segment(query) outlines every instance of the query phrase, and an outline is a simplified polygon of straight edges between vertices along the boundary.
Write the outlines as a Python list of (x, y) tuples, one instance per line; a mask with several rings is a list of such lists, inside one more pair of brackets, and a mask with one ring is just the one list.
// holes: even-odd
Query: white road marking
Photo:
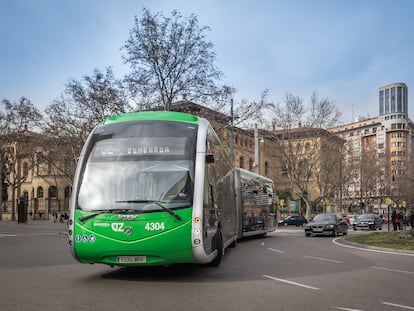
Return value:
[(14, 237), (18, 235), (12, 234), (0, 234), (0, 237)]
[(409, 271), (399, 270), (393, 269), (382, 267), (373, 266), (370, 268), (382, 270), (393, 272), (395, 272), (409, 274), (414, 274), (414, 272), (413, 271)]
[(414, 307), (410, 306), (403, 305), (392, 303), (386, 302), (382, 302), (382, 304), (391, 306), (400, 308), (408, 310), (414, 310)]
[(332, 308), (341, 310), (350, 311), (363, 311), (365, 310), (357, 309), (353, 309), (349, 308), (339, 307), (332, 306)]
[(382, 250), (369, 248), (358, 247), (350, 245), (348, 245), (337, 242), (338, 239), (341, 239), (341, 237), (340, 237), (332, 240), (333, 243), (339, 246), (355, 249), (366, 251), (376, 252), (381, 253), (397, 255), (410, 256), (414, 257), (414, 253), (407, 253), (391, 251)]
[(344, 263), (341, 261), (328, 259), (324, 258), (309, 256), (304, 256), (302, 257), (313, 259), (324, 261), (336, 263)]
[(315, 287), (307, 285), (300, 283), (289, 281), (285, 279), (282, 279), (274, 277), (267, 275), (261, 275), (264, 277), (273, 280), (293, 285), (310, 289), (315, 290), (320, 290), (320, 288)]
[(273, 252), (281, 253), (285, 253), (285, 251), (275, 249), (271, 248), (266, 248), (269, 250)]

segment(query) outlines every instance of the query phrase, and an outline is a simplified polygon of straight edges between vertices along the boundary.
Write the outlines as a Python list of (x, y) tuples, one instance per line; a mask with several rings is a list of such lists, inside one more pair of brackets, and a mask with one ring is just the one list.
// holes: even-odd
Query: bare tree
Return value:
[(340, 183), (339, 173), (340, 165), (342, 141), (324, 129), (338, 121), (340, 114), (333, 102), (328, 99), (320, 99), (315, 91), (311, 96), (310, 104), (306, 105), (300, 97), (287, 94), (283, 105), (278, 103), (272, 111), (272, 122), (275, 130), (273, 137), (281, 162), (282, 169), (288, 178), (290, 186), (290, 191), (306, 205), (306, 216), (310, 217), (312, 203), (316, 204), (326, 198), (332, 198)]
[[(274, 108), (274, 104), (268, 99), (269, 91), (270, 90), (266, 89), (261, 93), (259, 100), (248, 100), (244, 99), (239, 102), (235, 104), (233, 117), (234, 119), (234, 125), (239, 127), (252, 128), (254, 124), (260, 123), (261, 125), (264, 121), (264, 114), (265, 112)], [(228, 106), (225, 107), (228, 108)]]
[(170, 17), (166, 17), (162, 13), (152, 14), (149, 10), (144, 8), (142, 18), (135, 17), (135, 22), (128, 39), (123, 47), (127, 51), (123, 61), (130, 64), (132, 71), (125, 79), (133, 97), (139, 103), (140, 109), (146, 109), (162, 104), (165, 110), (170, 110), (172, 103), (184, 97), (185, 99), (207, 103), (227, 103), (235, 89), (217, 83), (222, 78), (222, 74), (214, 64), (216, 55), (213, 49), (213, 44), (206, 39), (206, 33), (210, 29), (206, 26), (200, 27), (196, 16), (192, 14), (188, 17), (183, 17), (178, 11), (173, 11)]
[[(61, 162), (70, 158), (73, 164), (76, 164), (79, 155), (82, 147), (92, 129), (105, 118), (113, 115), (130, 111), (131, 107), (128, 103), (122, 84), (119, 80), (115, 79), (111, 68), (107, 68), (104, 73), (97, 69), (94, 70), (91, 76), (86, 76), (80, 81), (72, 79), (67, 83), (65, 90), (58, 99), (54, 100), (46, 109), (46, 119), (44, 131), (52, 140), (48, 150), (57, 154), (65, 155), (66, 159), (58, 158), (57, 160)], [(73, 176), (73, 172), (68, 172), (68, 176)], [(75, 165), (69, 165), (70, 169), (71, 171)], [(55, 166), (63, 168), (60, 164)]]
[[(15, 220), (16, 204), (16, 190), (27, 178), (29, 170), (33, 169), (36, 164), (36, 160), (33, 153), (33, 135), (30, 134), (27, 128), (36, 129), (40, 128), (43, 117), (39, 111), (35, 108), (29, 99), (22, 97), (17, 101), (13, 102), (7, 99), (2, 101), (5, 111), (1, 115), (0, 121), (1, 137), (1, 168), (5, 177), (4, 184), (11, 190), (12, 196), (11, 200), (12, 206), (12, 220)], [(25, 163), (21, 163), (21, 158), (25, 158)]]

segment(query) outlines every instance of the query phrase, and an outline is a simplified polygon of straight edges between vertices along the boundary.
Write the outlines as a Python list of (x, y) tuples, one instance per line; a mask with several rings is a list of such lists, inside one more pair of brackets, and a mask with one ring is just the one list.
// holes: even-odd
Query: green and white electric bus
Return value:
[[(159, 111), (130, 113), (107, 118), (91, 132), (82, 150), (74, 180), (69, 222), (69, 243), (74, 257), (82, 263), (100, 263), (116, 266), (165, 265), (176, 263), (200, 263), (219, 266), (224, 250), (247, 232), (243, 225), (243, 214), (248, 215), (252, 221), (262, 222), (266, 213), (270, 214), (273, 203), (269, 203), (265, 213), (242, 211), (246, 198), (242, 198), (242, 187), (246, 187), (241, 178), (246, 172), (234, 169), (226, 151), (208, 121), (192, 115), (176, 112)], [(268, 197), (273, 196), (273, 184), (259, 187), (255, 184), (256, 189), (252, 191), (252, 195), (260, 191)], [(271, 225), (255, 226), (249, 224), (248, 230), (260, 234), (272, 230)], [(266, 185), (271, 183), (266, 179)]]

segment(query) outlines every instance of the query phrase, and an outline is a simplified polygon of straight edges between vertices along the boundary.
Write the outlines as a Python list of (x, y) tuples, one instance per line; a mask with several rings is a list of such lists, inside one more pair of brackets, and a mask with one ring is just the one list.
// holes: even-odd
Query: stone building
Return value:
[(60, 153), (53, 150), (59, 150), (51, 140), (40, 134), (26, 130), (22, 132), (12, 135), (8, 135), (7, 139), (2, 140), (1, 152), (3, 156), (4, 165), (2, 166), (4, 178), (1, 213), (2, 219), (18, 220), (19, 216), (22, 217), (21, 211), (24, 209), (23, 220), (42, 219), (51, 219), (51, 217), (60, 217), (61, 215), (68, 214), (71, 191), (72, 178), (75, 168), (74, 160), (65, 158), (64, 147)]

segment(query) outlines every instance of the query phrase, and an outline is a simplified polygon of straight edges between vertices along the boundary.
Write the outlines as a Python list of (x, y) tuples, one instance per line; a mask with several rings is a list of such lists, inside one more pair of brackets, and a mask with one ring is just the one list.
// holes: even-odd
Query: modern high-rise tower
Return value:
[(394, 115), (394, 114), (408, 116), (408, 89), (405, 83), (396, 83), (385, 86), (379, 88), (379, 117), (385, 116)]

